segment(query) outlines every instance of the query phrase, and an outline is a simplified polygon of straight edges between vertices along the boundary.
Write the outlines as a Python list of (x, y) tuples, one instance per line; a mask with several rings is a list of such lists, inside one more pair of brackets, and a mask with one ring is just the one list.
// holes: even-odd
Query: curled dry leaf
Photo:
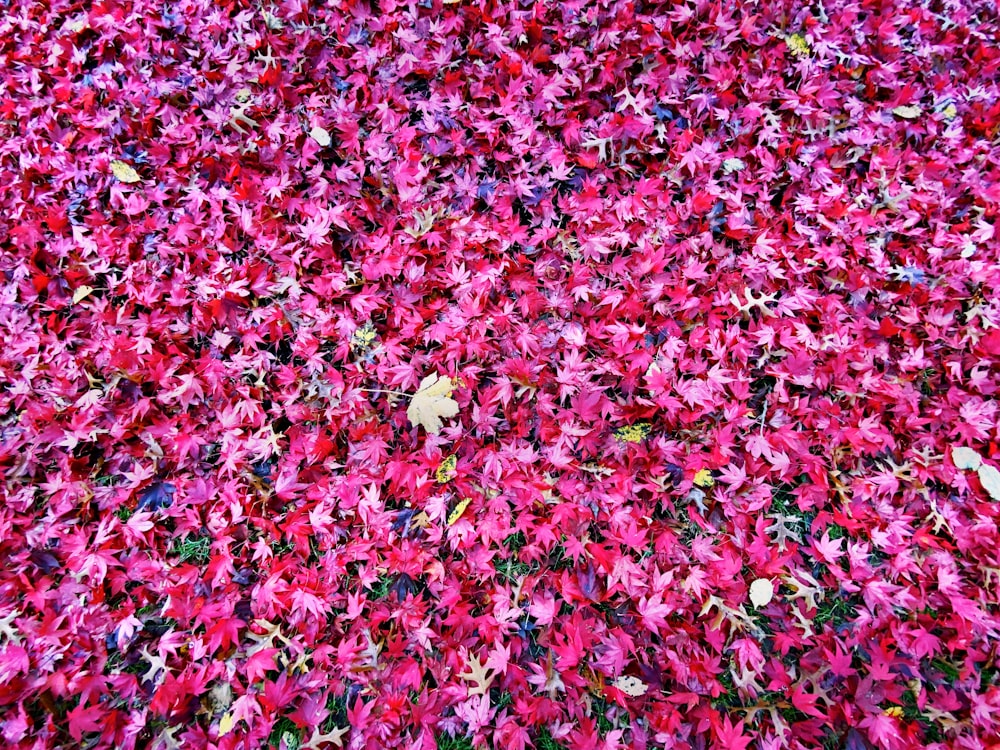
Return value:
[(450, 398), (454, 385), (450, 377), (439, 378), (438, 373), (431, 373), (422, 380), (417, 391), (412, 397), (407, 412), (408, 420), (414, 425), (422, 425), (428, 433), (438, 434), (442, 426), (442, 418), (456, 416), (459, 408), (457, 402)]

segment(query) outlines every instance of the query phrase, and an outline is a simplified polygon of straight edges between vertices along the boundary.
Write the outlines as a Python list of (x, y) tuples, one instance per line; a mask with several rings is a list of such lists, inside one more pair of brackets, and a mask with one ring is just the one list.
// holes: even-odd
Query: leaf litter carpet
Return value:
[(174, 748), (633, 749), (994, 748), (1000, 741), (1000, 538), (998, 169), (1000, 165), (1000, 22), (992, 2), (707, 2), (240, 1), (4, 2), (0, 19), (0, 738), (16, 750)]

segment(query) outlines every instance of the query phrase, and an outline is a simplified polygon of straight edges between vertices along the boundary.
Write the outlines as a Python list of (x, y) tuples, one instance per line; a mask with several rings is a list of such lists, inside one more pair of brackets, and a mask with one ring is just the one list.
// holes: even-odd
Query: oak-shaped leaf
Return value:
[(477, 656), (470, 654), (467, 660), (467, 671), (459, 674), (459, 677), (464, 681), (469, 684), (468, 691), (469, 696), (480, 695), (484, 694), (489, 690), (490, 686), (499, 673), (497, 670), (493, 670), (488, 667), (489, 661), (484, 664), (480, 662)]

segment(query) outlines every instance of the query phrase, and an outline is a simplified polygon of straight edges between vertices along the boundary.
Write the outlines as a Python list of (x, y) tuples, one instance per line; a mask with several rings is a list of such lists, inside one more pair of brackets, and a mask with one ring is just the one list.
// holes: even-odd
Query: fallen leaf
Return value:
[(765, 606), (772, 600), (774, 593), (774, 587), (771, 581), (767, 579), (756, 579), (750, 584), (749, 595), (751, 603), (757, 608)]
[(450, 398), (453, 387), (452, 381), (449, 377), (439, 378), (437, 373), (431, 373), (422, 380), (416, 393), (412, 396), (407, 412), (408, 420), (414, 425), (422, 425), (428, 433), (438, 434), (442, 426), (442, 417), (451, 417), (457, 414), (459, 408), (457, 402)]
[(430, 207), (416, 210), (414, 214), (415, 224), (411, 227), (406, 227), (402, 230), (415, 239), (420, 237), (430, 232), (439, 215), (437, 211)]
[(956, 447), (952, 449), (952, 460), (956, 467), (961, 470), (978, 470), (982, 464), (982, 460), (979, 454), (975, 451), (967, 447)]
[(14, 611), (0, 619), (0, 634), (7, 643), (19, 646), (22, 640), (16, 626), (15, 619), (21, 613), (17, 610)]
[(454, 477), (457, 464), (457, 455), (451, 455), (444, 458), (436, 470), (435, 477), (438, 483), (445, 483), (449, 481)]
[(226, 712), (219, 721), (219, 737), (225, 736), (227, 734), (231, 731), (235, 723), (233, 716), (230, 712)]
[(77, 304), (93, 292), (94, 288), (86, 285), (82, 285), (74, 291), (72, 300), (74, 304)]
[(327, 130), (318, 126), (314, 126), (309, 133), (310, 137), (318, 144), (322, 147), (326, 147), (330, 145), (332, 141), (330, 134)]
[(715, 481), (710, 470), (706, 468), (707, 469), (702, 469), (695, 474), (693, 481), (695, 485), (706, 488), (714, 486)]
[(118, 160), (113, 160), (110, 165), (113, 174), (120, 182), (127, 183), (136, 183), (141, 181), (141, 178), (134, 168), (122, 161)]
[(811, 46), (804, 36), (797, 33), (788, 36), (785, 40), (789, 50), (798, 57), (808, 57), (811, 53)]
[(495, 678), (499, 674), (499, 670), (492, 670), (488, 667), (479, 661), (478, 657), (470, 655), (467, 662), (468, 671), (459, 674), (458, 676), (464, 681), (472, 684), (468, 689), (468, 695), (470, 696), (486, 694)]
[(978, 469), (978, 475), (980, 482), (993, 500), (1000, 500), (1000, 470), (993, 466), (988, 464), (982, 464)]
[(376, 329), (371, 321), (366, 321), (365, 324), (357, 328), (352, 335), (350, 342), (350, 349), (357, 354), (362, 355), (368, 352), (371, 348), (377, 336)]
[(739, 158), (727, 158), (722, 165), (724, 170), (728, 175), (734, 172), (738, 172), (746, 168), (745, 162)]
[(638, 697), (644, 695), (648, 690), (648, 686), (639, 679), (633, 676), (621, 676), (614, 680), (612, 685), (626, 695), (633, 697)]
[(447, 518), (447, 525), (450, 526), (454, 525), (461, 517), (470, 504), (471, 502), (471, 498), (464, 498), (456, 505)]
[(911, 105), (903, 105), (893, 108), (892, 113), (900, 118), (909, 119), (916, 119), (921, 115), (922, 111), (919, 106)]
[(335, 726), (327, 733), (321, 733), (319, 727), (314, 727), (312, 735), (306, 743), (300, 746), (300, 750), (317, 750), (322, 747), (326, 743), (331, 743), (338, 748), (343, 747), (343, 737), (351, 731), (349, 725), (339, 729)]
[(619, 442), (630, 443), (638, 443), (648, 436), (651, 430), (651, 425), (647, 421), (634, 424), (618, 428), (614, 432), (614, 436)]

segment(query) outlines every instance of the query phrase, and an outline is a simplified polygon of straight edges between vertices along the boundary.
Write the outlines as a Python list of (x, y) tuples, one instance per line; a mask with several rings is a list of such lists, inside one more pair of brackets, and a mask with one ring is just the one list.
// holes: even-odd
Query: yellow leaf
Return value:
[(790, 51), (795, 55), (799, 57), (808, 57), (811, 53), (811, 47), (805, 37), (797, 33), (795, 33), (785, 38), (786, 43)]
[(950, 104), (941, 112), (947, 120), (953, 120), (957, 115), (957, 109), (954, 104)]
[(122, 161), (118, 160), (113, 160), (110, 165), (113, 174), (120, 182), (127, 183), (136, 183), (142, 180), (134, 168)]
[(638, 697), (644, 695), (648, 690), (648, 686), (638, 678), (631, 676), (622, 676), (614, 680), (612, 684), (615, 688), (627, 695), (633, 697)]
[(906, 119), (917, 119), (922, 113), (920, 106), (910, 105), (896, 106), (892, 111), (898, 117)]
[(445, 483), (449, 481), (454, 477), (457, 464), (457, 455), (450, 455), (443, 460), (437, 469), (435, 476), (438, 483)]
[(884, 710), (884, 714), (891, 717), (898, 718), (902, 718), (904, 714), (904, 709), (900, 706), (890, 706)]
[(696, 473), (693, 480), (694, 484), (700, 487), (707, 488), (714, 486), (715, 482), (709, 469), (702, 469)]
[(94, 290), (94, 288), (86, 285), (82, 285), (74, 291), (72, 300), (74, 304), (78, 303), (91, 294)]
[(219, 721), (219, 737), (225, 736), (227, 734), (231, 731), (235, 723), (233, 716), (230, 712), (226, 712)]
[(371, 347), (377, 336), (375, 328), (371, 321), (366, 321), (364, 325), (357, 328), (352, 335), (350, 342), (350, 347), (356, 354), (365, 354)]
[(447, 525), (450, 526), (454, 525), (461, 517), (470, 504), (471, 502), (471, 498), (464, 498), (456, 505), (447, 518)]
[(419, 385), (418, 390), (412, 397), (407, 412), (408, 420), (414, 425), (422, 425), (428, 433), (438, 434), (442, 426), (442, 417), (451, 417), (457, 414), (459, 408), (457, 402), (450, 398), (453, 387), (452, 380), (447, 377), (439, 379), (437, 373), (432, 373), (424, 378)]
[(647, 422), (641, 422), (635, 424), (622, 427), (615, 430), (614, 435), (619, 442), (632, 443), (638, 443), (648, 436), (651, 430), (651, 425)]
[(774, 593), (774, 587), (771, 581), (764, 579), (756, 579), (751, 584), (749, 590), (749, 595), (751, 603), (757, 608), (765, 606), (772, 600)]

